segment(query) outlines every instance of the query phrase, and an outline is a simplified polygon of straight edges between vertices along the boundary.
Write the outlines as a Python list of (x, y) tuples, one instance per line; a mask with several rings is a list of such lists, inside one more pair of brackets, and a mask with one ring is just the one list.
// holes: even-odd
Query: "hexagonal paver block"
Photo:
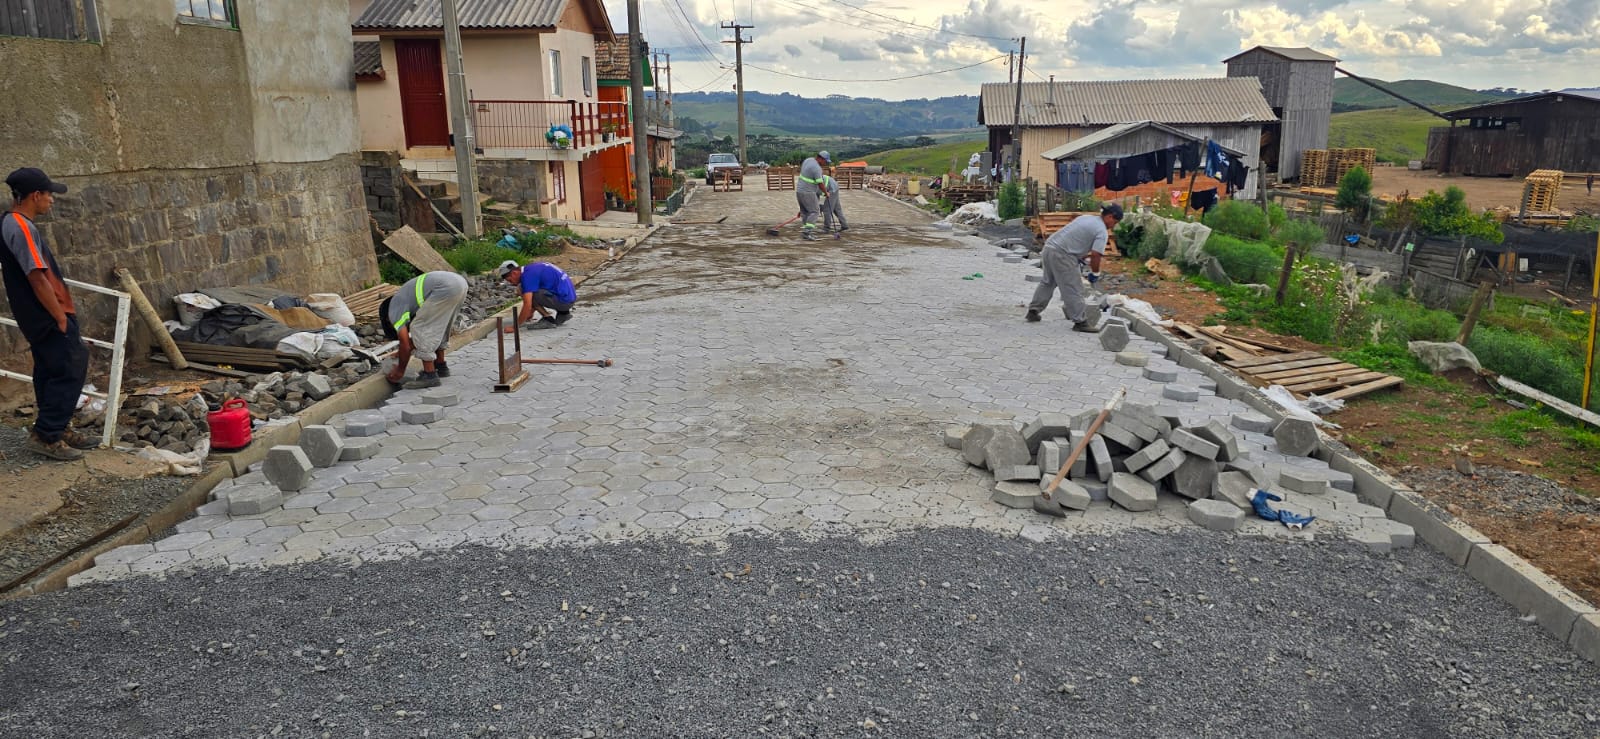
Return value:
[(458, 406), (460, 399), (459, 392), (453, 389), (440, 387), (427, 390), (420, 395), (420, 399), (423, 404), (444, 407)]
[(254, 515), (268, 512), (281, 506), (284, 498), (282, 491), (271, 485), (252, 485), (230, 491), (227, 498), (228, 512), (232, 515)]
[(1187, 512), (1189, 519), (1205, 528), (1215, 531), (1235, 531), (1245, 517), (1244, 511), (1226, 501), (1206, 499), (1190, 502)]
[(1235, 414), (1231, 417), (1230, 422), (1233, 427), (1245, 431), (1265, 434), (1271, 432), (1275, 423), (1270, 417), (1256, 413), (1247, 412)]
[(351, 462), (366, 460), (375, 457), (381, 449), (380, 442), (376, 439), (362, 438), (345, 441), (341, 450), (340, 461)]
[(952, 449), (958, 450), (962, 449), (962, 440), (970, 427), (966, 426), (949, 426), (944, 429), (943, 439), (945, 446)]
[(341, 459), (344, 444), (339, 432), (330, 425), (311, 425), (303, 428), (298, 444), (314, 467), (330, 467)]
[(1277, 423), (1272, 431), (1279, 453), (1291, 456), (1312, 456), (1320, 447), (1320, 440), (1317, 430), (1311, 421), (1299, 418), (1288, 417)]
[(1204, 425), (1190, 429), (1192, 433), (1200, 438), (1218, 446), (1218, 454), (1213, 458), (1224, 463), (1238, 459), (1240, 452), (1237, 437), (1224, 425), (1219, 421), (1213, 420)]
[(1173, 492), (1188, 498), (1197, 500), (1209, 498), (1213, 491), (1218, 473), (1218, 464), (1214, 461), (1189, 453), (1171, 476), (1170, 481)]
[(1172, 385), (1163, 386), (1163, 397), (1172, 400), (1183, 402), (1194, 402), (1198, 401), (1200, 392), (1198, 388), (1190, 386)]
[(374, 411), (354, 413), (346, 415), (344, 423), (344, 436), (358, 438), (376, 436), (385, 432), (387, 425), (387, 419), (381, 413)]
[(402, 423), (414, 425), (424, 425), (437, 422), (445, 416), (442, 406), (432, 405), (416, 405), (401, 409), (401, 419)]
[(1139, 471), (1138, 476), (1149, 482), (1154, 483), (1174, 473), (1183, 463), (1187, 456), (1182, 450), (1173, 448), (1164, 457)]
[(312, 478), (313, 466), (306, 454), (300, 447), (283, 445), (270, 448), (262, 465), (262, 471), (267, 479), (281, 490), (287, 492), (296, 492), (304, 488)]
[(1186, 429), (1175, 429), (1168, 435), (1168, 440), (1172, 446), (1179, 448), (1191, 455), (1201, 457), (1208, 460), (1215, 460), (1220, 450), (1217, 445), (1197, 435), (1193, 431)]
[[(1075, 510), (1087, 510), (1094, 498), (1090, 491), (1083, 485), (1071, 480), (1063, 480), (1051, 495), (1052, 501), (1061, 508)], [(1051, 478), (1045, 478), (1039, 482), (1038, 487), (1041, 492), (1049, 487)]]
[(1156, 508), (1157, 498), (1155, 486), (1133, 474), (1125, 473), (1115, 473), (1109, 483), (1108, 494), (1111, 501), (1130, 511), (1148, 511)]
[(1119, 323), (1107, 322), (1099, 333), (1099, 339), (1103, 349), (1113, 352), (1121, 352), (1125, 350), (1131, 339), (1127, 327)]
[(1167, 383), (1173, 382), (1177, 380), (1178, 374), (1176, 370), (1168, 368), (1151, 367), (1147, 366), (1143, 371), (1143, 377), (1154, 382)]
[(1034, 465), (1010, 465), (997, 468), (994, 473), (995, 481), (1020, 481), (1029, 482), (1038, 480), (1041, 474), (1039, 466)]
[(1253, 479), (1243, 472), (1235, 471), (1225, 471), (1218, 474), (1214, 481), (1211, 495), (1213, 499), (1226, 502), (1242, 510), (1248, 511), (1253, 508), (1251, 500), (1257, 487)]
[(1279, 483), (1285, 490), (1311, 495), (1323, 495), (1327, 493), (1329, 486), (1327, 476), (1319, 471), (1287, 467), (1283, 467), (1279, 473)]
[(1146, 367), (1149, 362), (1149, 355), (1143, 352), (1129, 350), (1125, 351), (1117, 352), (1115, 356), (1115, 362), (1120, 365), (1139, 368)]
[(1002, 481), (996, 483), (991, 496), (991, 500), (1004, 506), (1017, 509), (1031, 509), (1033, 505), (1033, 499), (1040, 497), (1037, 485), (1027, 483)]

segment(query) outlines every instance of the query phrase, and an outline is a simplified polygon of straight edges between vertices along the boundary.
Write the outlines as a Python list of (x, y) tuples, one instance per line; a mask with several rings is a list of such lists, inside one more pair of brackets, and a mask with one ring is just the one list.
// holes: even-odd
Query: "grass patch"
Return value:
[(1439, 124), (1440, 120), (1425, 112), (1410, 107), (1359, 111), (1334, 114), (1331, 118), (1329, 146), (1336, 148), (1375, 148), (1378, 159), (1402, 165), (1411, 160), (1420, 160), (1424, 157), (1429, 128)]
[(1453, 385), (1446, 380), (1432, 374), (1430, 370), (1401, 346), (1389, 344), (1369, 345), (1332, 353), (1335, 358), (1366, 369), (1398, 376), (1412, 386), (1442, 390), (1453, 389)]
[(1533, 442), (1530, 435), (1551, 429), (1553, 425), (1552, 419), (1534, 409), (1524, 409), (1505, 414), (1497, 418), (1488, 425), (1489, 433), (1518, 447), (1526, 447)]
[(1580, 400), (1583, 369), (1583, 363), (1567, 353), (1556, 350), (1539, 337), (1510, 331), (1495, 326), (1482, 326), (1476, 329), (1468, 345), (1483, 366), (1573, 403)]
[[(888, 172), (930, 175), (937, 175), (964, 169), (972, 153), (985, 149), (985, 143), (975, 140), (958, 140), (932, 146), (896, 149), (872, 153), (859, 157), (873, 166), (884, 166)], [(950, 171), (953, 160), (956, 168)]]

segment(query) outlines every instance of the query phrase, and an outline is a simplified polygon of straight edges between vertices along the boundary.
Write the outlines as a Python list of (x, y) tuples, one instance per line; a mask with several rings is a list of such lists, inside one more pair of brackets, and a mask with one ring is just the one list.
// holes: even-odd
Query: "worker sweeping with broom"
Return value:
[(810, 241), (817, 240), (815, 231), (817, 227), (816, 221), (821, 212), (820, 202), (826, 195), (824, 162), (831, 164), (830, 154), (826, 151), (821, 151), (814, 157), (809, 157), (802, 163), (796, 184), (797, 200), (800, 208), (802, 221), (802, 239)]

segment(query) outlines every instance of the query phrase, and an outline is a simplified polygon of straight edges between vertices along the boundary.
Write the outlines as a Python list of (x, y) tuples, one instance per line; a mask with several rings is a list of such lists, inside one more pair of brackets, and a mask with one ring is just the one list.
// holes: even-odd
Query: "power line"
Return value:
[(746, 66), (766, 72), (782, 76), (805, 80), (847, 83), (860, 82), (890, 82), (931, 76), (965, 70), (1008, 58), (1004, 54), (972, 64), (946, 69), (897, 77), (873, 79), (843, 79), (802, 76), (776, 70), (745, 62)]
[(715, 60), (720, 64), (724, 64), (723, 60), (714, 52), (701, 35), (694, 21), (684, 9), (681, 0), (673, 0), (674, 3), (693, 34), (695, 39), (705, 51), (709, 57)]
[(892, 16), (869, 10), (863, 7), (852, 5), (841, 0), (830, 0), (836, 4), (875, 16), (913, 27), (954, 35), (988, 40), (1007, 41), (1014, 41), (1015, 38), (999, 37), (953, 31), (938, 27), (926, 26)]
[(833, 15), (823, 13), (819, 7), (805, 5), (795, 0), (778, 0), (786, 5), (826, 21), (856, 25), (866, 29), (911, 40), (918, 43), (954, 50), (955, 49), (986, 52), (996, 51), (992, 46), (979, 46), (935, 39), (923, 34), (914, 34), (899, 30), (892, 29), (880, 21), (874, 21), (845, 14)]
[(732, 73), (732, 69), (724, 69), (720, 74), (715, 77), (708, 83), (687, 91), (691, 93), (700, 91), (716, 85)]

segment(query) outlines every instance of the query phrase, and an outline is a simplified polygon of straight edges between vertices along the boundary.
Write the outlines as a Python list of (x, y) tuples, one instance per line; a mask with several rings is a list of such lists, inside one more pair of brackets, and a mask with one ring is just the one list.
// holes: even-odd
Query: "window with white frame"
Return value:
[(550, 162), (549, 166), (551, 189), (550, 197), (553, 202), (560, 203), (566, 203), (566, 168), (564, 162)]
[(552, 98), (559, 98), (564, 95), (562, 81), (561, 58), (561, 51), (552, 49), (549, 54), (550, 92)]
[(586, 56), (581, 58), (582, 79), (583, 91), (585, 97), (593, 97), (594, 93), (594, 71), (591, 57)]
[(212, 25), (228, 28), (238, 29), (237, 16), (234, 0), (175, 0), (177, 15), (182, 22)]

